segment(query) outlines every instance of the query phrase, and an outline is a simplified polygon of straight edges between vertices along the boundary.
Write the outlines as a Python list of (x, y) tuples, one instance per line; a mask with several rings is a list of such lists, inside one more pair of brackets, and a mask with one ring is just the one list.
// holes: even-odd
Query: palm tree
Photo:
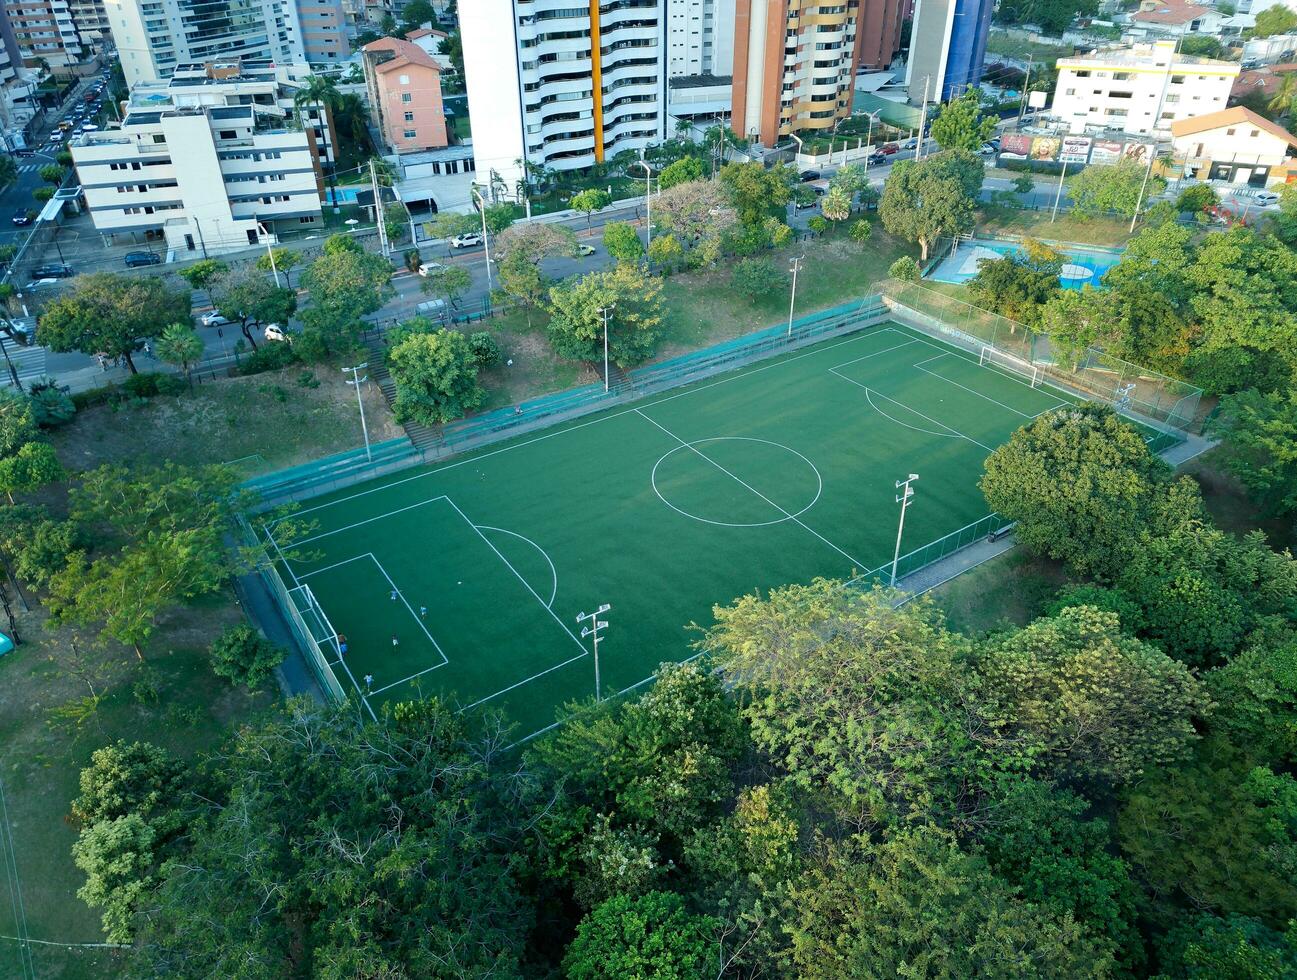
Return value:
[[(319, 109), (322, 115), (331, 112), (338, 102), (339, 94), (334, 77), (311, 74), (303, 81), (294, 95), (293, 101), (300, 125), (303, 107), (313, 107)], [(334, 143), (337, 137), (337, 132), (331, 132), (326, 147), (329, 157), (329, 180), (336, 205), (336, 189), (337, 149)]]
[(1289, 114), (1297, 102), (1297, 73), (1291, 72), (1286, 72), (1281, 75), (1280, 82), (1275, 94), (1268, 103), (1268, 108), (1276, 112), (1281, 116)]

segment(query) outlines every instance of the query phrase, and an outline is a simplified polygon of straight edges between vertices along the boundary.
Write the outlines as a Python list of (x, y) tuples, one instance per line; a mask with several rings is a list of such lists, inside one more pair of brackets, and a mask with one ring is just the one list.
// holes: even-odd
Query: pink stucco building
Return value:
[(440, 67), (430, 54), (411, 41), (388, 37), (372, 42), (362, 48), (365, 75), (372, 115), (388, 147), (397, 154), (446, 147), (448, 143), (440, 80)]

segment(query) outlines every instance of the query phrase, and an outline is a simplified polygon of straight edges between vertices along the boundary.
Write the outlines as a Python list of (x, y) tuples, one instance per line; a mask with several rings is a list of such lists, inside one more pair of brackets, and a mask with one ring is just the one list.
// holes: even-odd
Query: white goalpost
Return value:
[(1040, 369), (1027, 361), (990, 346), (982, 346), (979, 356), (979, 365), (986, 367), (996, 367), (1014, 374), (1028, 381), (1031, 387), (1038, 387), (1041, 381)]

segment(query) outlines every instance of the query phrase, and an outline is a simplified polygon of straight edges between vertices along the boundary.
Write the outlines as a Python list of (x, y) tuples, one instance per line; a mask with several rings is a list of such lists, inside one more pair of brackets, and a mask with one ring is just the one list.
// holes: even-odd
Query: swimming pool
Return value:
[[(977, 274), (979, 261), (983, 259), (993, 260), (1009, 254), (1021, 253), (1021, 243), (976, 239), (960, 242), (955, 254), (947, 255), (927, 277), (933, 281), (965, 284)], [(1104, 273), (1121, 260), (1122, 251), (1095, 247), (1073, 246), (1062, 248), (1055, 246), (1066, 258), (1060, 277), (1060, 286), (1069, 289), (1078, 289), (1087, 284), (1098, 286)]]

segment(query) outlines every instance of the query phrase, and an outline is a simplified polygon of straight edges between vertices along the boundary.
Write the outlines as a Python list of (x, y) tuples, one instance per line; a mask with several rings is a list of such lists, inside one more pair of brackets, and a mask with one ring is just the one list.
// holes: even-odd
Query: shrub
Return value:
[(239, 375), (246, 376), (280, 369), (299, 361), (294, 345), (283, 343), (266, 343), (261, 347), (242, 356), (238, 370)]
[(888, 275), (892, 278), (906, 282), (917, 282), (921, 276), (920, 270), (917, 262), (913, 257), (903, 256), (895, 261), (889, 268)]
[(490, 368), (499, 365), (504, 359), (504, 353), (497, 340), (489, 333), (485, 331), (479, 331), (469, 335), (469, 346), (475, 359), (482, 368)]
[(251, 689), (255, 689), (271, 676), (275, 667), (283, 661), (286, 651), (263, 637), (247, 624), (239, 624), (225, 628), (213, 643), (210, 650), (214, 672), (236, 684), (241, 684)]
[(861, 218), (852, 223), (849, 233), (852, 240), (863, 245), (870, 236), (872, 229), (871, 223), (866, 219)]
[(788, 276), (766, 259), (743, 259), (735, 265), (732, 275), (732, 283), (735, 289), (750, 302), (756, 303), (772, 293), (781, 290), (787, 286)]
[(176, 395), (185, 389), (185, 384), (183, 379), (173, 375), (157, 372), (143, 372), (128, 377), (122, 382), (122, 386), (129, 396), (145, 399), (162, 395)]
[(808, 220), (808, 226), (813, 233), (823, 236), (830, 228), (830, 223), (826, 218), (821, 215), (817, 215)]
[(66, 388), (58, 385), (51, 379), (44, 378), (30, 384), (29, 392), (37, 424), (45, 428), (54, 428), (67, 423), (75, 416), (76, 406), (73, 400), (68, 394)]

